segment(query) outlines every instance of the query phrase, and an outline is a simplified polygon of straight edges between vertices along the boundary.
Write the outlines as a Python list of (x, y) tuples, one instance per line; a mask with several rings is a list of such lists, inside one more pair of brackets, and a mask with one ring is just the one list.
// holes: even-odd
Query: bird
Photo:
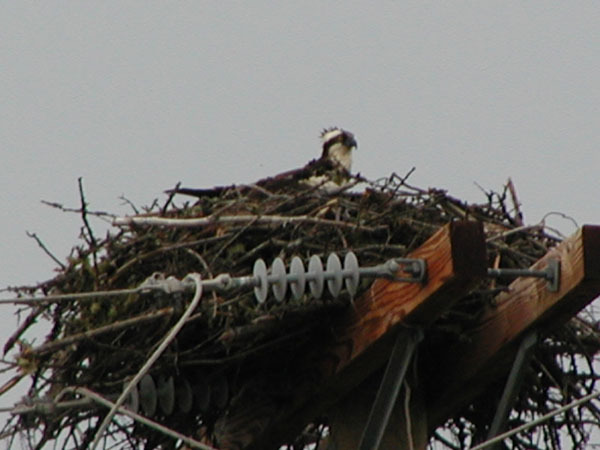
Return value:
[(318, 170), (302, 183), (311, 186), (317, 186), (325, 190), (330, 191), (340, 187), (348, 181), (351, 171), (353, 150), (357, 148), (357, 143), (353, 134), (347, 131), (337, 127), (325, 129), (321, 132), (322, 150), (322, 155), (318, 161), (329, 161), (332, 166), (333, 170), (329, 169), (322, 174)]
[(320, 136), (322, 145), (322, 153), (320, 158), (311, 160), (303, 167), (284, 172), (277, 175), (265, 178), (246, 186), (238, 187), (234, 185), (228, 186), (220, 186), (208, 189), (177, 187), (164, 192), (172, 195), (179, 194), (197, 197), (213, 197), (222, 195), (224, 191), (235, 189), (256, 189), (271, 192), (275, 192), (290, 188), (311, 188), (328, 193), (336, 192), (345, 187), (350, 182), (352, 163), (352, 154), (358, 145), (353, 133), (338, 127), (322, 129)]

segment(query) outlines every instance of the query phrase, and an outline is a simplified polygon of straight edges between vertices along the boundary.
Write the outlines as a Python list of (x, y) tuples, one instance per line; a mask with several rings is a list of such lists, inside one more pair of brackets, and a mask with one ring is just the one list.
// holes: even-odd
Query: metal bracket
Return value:
[(423, 338), (423, 331), (419, 328), (403, 329), (398, 335), (384, 374), (361, 439), (359, 450), (377, 450), (380, 444), (398, 395), (402, 383), (413, 354), (418, 344)]
[[(382, 264), (370, 267), (359, 268), (360, 274), (361, 276), (372, 277), (383, 277), (391, 279), (395, 281), (403, 282), (422, 283), (426, 282), (427, 276), (427, 267), (425, 259), (399, 258), (395, 258), (389, 260)], [(409, 276), (403, 277), (397, 276), (398, 270), (401, 270)]]
[(404, 272), (410, 275), (410, 278), (405, 278), (395, 277), (394, 280), (399, 281), (413, 282), (424, 283), (427, 281), (427, 265), (425, 259), (397, 258), (394, 261), (401, 266)]
[[(528, 363), (531, 355), (531, 352), (538, 340), (538, 335), (536, 331), (530, 331), (522, 340), (506, 382), (505, 387), (493, 420), (488, 433), (487, 440), (491, 439), (499, 434), (504, 428), (509, 414), (518, 393), (521, 384), (523, 380), (524, 370)], [(501, 449), (502, 442), (500, 442), (494, 446)]]
[(509, 268), (498, 269), (488, 268), (487, 273), (489, 277), (497, 278), (508, 277), (533, 277), (547, 279), (547, 289), (551, 292), (558, 292), (560, 285), (560, 273), (561, 271), (560, 260), (556, 259), (549, 259), (547, 262), (546, 268), (542, 270), (518, 269), (507, 269)]

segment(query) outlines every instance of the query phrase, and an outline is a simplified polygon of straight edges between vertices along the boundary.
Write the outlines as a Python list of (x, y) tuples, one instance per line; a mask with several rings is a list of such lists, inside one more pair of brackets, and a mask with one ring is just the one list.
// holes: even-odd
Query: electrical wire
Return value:
[[(289, 273), (286, 273), (284, 261), (280, 258), (275, 258), (269, 272), (262, 258), (255, 261), (253, 275), (234, 277), (227, 273), (222, 273), (214, 277), (202, 281), (204, 291), (223, 291), (240, 288), (254, 288), (256, 300), (260, 303), (265, 301), (269, 292), (269, 287), (273, 287), (273, 293), (278, 301), (283, 301), (289, 283), (293, 284), (292, 289), (294, 298), (298, 299), (304, 294), (305, 282), (307, 281), (313, 297), (320, 298), (323, 290), (322, 285), (326, 282), (332, 296), (337, 297), (344, 283), (351, 296), (355, 293), (361, 277), (377, 278), (383, 277), (402, 282), (411, 282), (420, 283), (426, 280), (426, 263), (424, 259), (394, 258), (382, 264), (368, 267), (359, 267), (357, 259), (353, 252), (348, 252), (345, 257), (343, 270), (339, 257), (332, 252), (327, 259), (327, 266), (325, 271), (319, 257), (315, 254), (311, 258), (308, 272), (305, 271), (304, 266), (299, 257), (293, 258)], [(170, 276), (165, 278), (164, 274), (156, 272), (134, 288), (75, 293), (49, 295), (42, 297), (21, 297), (9, 299), (0, 299), (0, 304), (21, 304), (25, 305), (44, 304), (66, 300), (80, 300), (142, 293), (150, 291), (162, 291), (168, 294), (192, 289), (195, 284)], [(407, 276), (399, 276), (400, 267)]]
[(91, 447), (92, 450), (96, 448), (102, 436), (108, 427), (118, 409), (125, 401), (129, 394), (164, 351), (176, 336), (187, 320), (199, 303), (202, 296), (202, 283), (201, 276), (197, 273), (193, 273), (187, 275), (184, 279), (190, 279), (194, 281), (196, 289), (193, 299), (179, 320), (173, 327), (165, 337), (159, 346), (125, 388), (120, 395), (104, 419), (97, 432)]
[(575, 400), (540, 417), (532, 421), (515, 428), (477, 445), (471, 448), (470, 450), (481, 450), (516, 434), (524, 430), (531, 428), (548, 420), (555, 416), (587, 402), (595, 398), (600, 397), (600, 391), (597, 391)]
[(64, 300), (85, 299), (119, 295), (127, 295), (141, 292), (142, 291), (150, 289), (159, 289), (158, 285), (155, 287), (145, 286), (143, 284), (135, 288), (88, 292), (50, 295), (43, 297), (24, 297), (9, 299), (0, 299), (0, 304), (35, 304), (56, 302)]
[[(177, 432), (158, 423), (118, 405), (116, 409), (118, 412), (131, 418), (138, 422), (143, 424), (175, 439), (181, 440), (192, 447), (199, 448), (205, 450), (215, 450), (214, 448), (197, 441), (187, 436)], [(67, 387), (56, 397), (59, 398), (67, 393), (79, 394), (100, 404), (112, 409), (117, 405), (95, 392), (83, 387)]]

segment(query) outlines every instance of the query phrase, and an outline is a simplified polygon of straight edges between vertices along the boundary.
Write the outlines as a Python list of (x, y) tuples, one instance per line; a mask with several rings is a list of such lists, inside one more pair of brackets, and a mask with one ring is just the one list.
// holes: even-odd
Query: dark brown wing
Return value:
[(255, 183), (256, 185), (271, 192), (275, 192), (294, 187), (303, 186), (301, 182), (314, 176), (330, 174), (332, 172), (340, 168), (330, 160), (321, 158), (312, 160), (305, 167), (284, 172), (275, 176), (262, 179)]
[(235, 185), (224, 187), (221, 186), (207, 189), (197, 188), (178, 188), (170, 189), (163, 192), (171, 195), (178, 194), (196, 197), (200, 198), (207, 197), (218, 197), (222, 195), (225, 191), (230, 190), (235, 188)]
[[(292, 188), (303, 186), (300, 181), (308, 179), (313, 176), (324, 175), (341, 169), (330, 160), (321, 158), (310, 161), (306, 166), (296, 169), (281, 173), (272, 177), (268, 177), (257, 181), (254, 185), (262, 189), (273, 193)], [(221, 196), (228, 191), (248, 192), (253, 186), (242, 185), (238, 186), (234, 185), (229, 186), (220, 186), (206, 189), (200, 188), (177, 188), (165, 191), (167, 194), (181, 194), (200, 198), (207, 197), (207, 198)]]

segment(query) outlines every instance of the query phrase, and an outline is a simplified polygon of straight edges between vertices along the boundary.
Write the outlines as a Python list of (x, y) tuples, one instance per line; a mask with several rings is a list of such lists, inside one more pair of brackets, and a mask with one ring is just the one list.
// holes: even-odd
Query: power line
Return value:
[[(136, 421), (176, 439), (180, 440), (195, 448), (199, 448), (205, 450), (215, 450), (214, 448), (204, 444), (164, 426), (156, 422), (127, 409), (122, 406), (119, 406), (115, 409), (120, 413), (130, 417)], [(80, 387), (67, 387), (56, 397), (58, 398), (67, 393), (79, 394), (98, 403), (110, 408), (114, 408), (116, 404), (96, 393), (86, 388)]]
[(587, 402), (595, 398), (600, 397), (600, 391), (593, 392), (579, 399), (575, 400), (540, 417), (497, 436), (473, 447), (469, 450), (481, 450), (525, 430), (540, 424), (550, 419), (555, 416)]
[(112, 420), (118, 409), (125, 401), (130, 392), (135, 388), (138, 383), (164, 351), (176, 336), (196, 307), (202, 297), (203, 284), (199, 274), (194, 273), (186, 276), (184, 280), (188, 279), (193, 281), (196, 287), (196, 291), (194, 297), (182, 316), (165, 337), (159, 346), (146, 362), (121, 393), (98, 429), (91, 447), (94, 450)]

